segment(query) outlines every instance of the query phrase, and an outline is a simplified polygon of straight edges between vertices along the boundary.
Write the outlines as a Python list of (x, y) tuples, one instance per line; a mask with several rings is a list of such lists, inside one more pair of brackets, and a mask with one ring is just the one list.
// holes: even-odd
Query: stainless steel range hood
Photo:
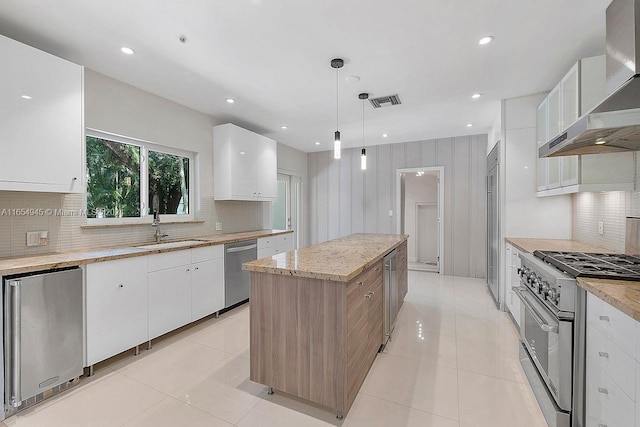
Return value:
[(613, 0), (606, 12), (606, 45), (607, 97), (589, 112), (581, 117), (561, 134), (539, 148), (539, 157), (569, 156), (570, 155), (607, 153), (634, 150), (640, 150), (640, 66), (640, 0)]

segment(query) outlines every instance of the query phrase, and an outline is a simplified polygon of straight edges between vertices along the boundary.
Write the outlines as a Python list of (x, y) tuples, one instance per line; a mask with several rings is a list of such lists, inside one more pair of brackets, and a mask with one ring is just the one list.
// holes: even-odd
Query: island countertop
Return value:
[(395, 248), (407, 240), (408, 235), (394, 234), (377, 234), (359, 233), (296, 250), (278, 254), (270, 258), (265, 258), (243, 264), (243, 269), (257, 272), (329, 280), (341, 282), (348, 282), (374, 264)]

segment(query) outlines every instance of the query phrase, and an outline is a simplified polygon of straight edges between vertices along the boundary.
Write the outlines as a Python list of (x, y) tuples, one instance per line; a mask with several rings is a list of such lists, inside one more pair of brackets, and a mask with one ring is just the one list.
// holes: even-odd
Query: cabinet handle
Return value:
[(370, 295), (374, 295), (376, 293), (374, 291), (370, 291), (369, 293)]
[(190, 272), (190, 269), (188, 268), (185, 270), (188, 272)]
[(362, 283), (364, 282), (361, 281), (357, 282), (358, 287), (359, 286), (362, 286), (364, 284)]
[(365, 296), (364, 294), (365, 298), (370, 299), (371, 297), (371, 295), (370, 294), (366, 294)]
[(605, 358), (609, 358), (609, 354), (606, 352), (599, 352), (599, 356)]
[(608, 321), (606, 322), (610, 321), (610, 320), (609, 316), (599, 316), (599, 320), (604, 321)]
[(608, 394), (608, 389), (602, 387), (598, 387), (598, 392), (604, 394)]
[(124, 284), (119, 284), (119, 288), (124, 288)]
[(199, 267), (196, 267), (195, 270), (199, 270)]

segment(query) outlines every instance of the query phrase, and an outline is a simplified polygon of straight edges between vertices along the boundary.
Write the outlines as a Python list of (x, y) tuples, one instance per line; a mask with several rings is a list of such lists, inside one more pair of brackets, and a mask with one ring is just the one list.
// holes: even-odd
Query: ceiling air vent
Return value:
[(401, 104), (398, 94), (386, 96), (376, 98), (368, 99), (373, 107), (376, 108), (386, 107)]

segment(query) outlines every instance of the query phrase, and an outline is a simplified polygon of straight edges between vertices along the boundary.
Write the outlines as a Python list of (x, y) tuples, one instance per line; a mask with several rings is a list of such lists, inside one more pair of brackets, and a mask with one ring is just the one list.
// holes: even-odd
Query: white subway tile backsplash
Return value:
[[(155, 230), (150, 226), (131, 226), (111, 228), (81, 228), (87, 222), (83, 216), (65, 216), (55, 215), (56, 210), (82, 211), (86, 205), (86, 197), (81, 194), (29, 193), (0, 191), (0, 257), (24, 256), (52, 252), (60, 252), (84, 250), (96, 247), (130, 245), (152, 242)], [(213, 197), (201, 197), (199, 210), (196, 214), (196, 218), (204, 223), (170, 224), (162, 224), (162, 231), (168, 234), (168, 239), (181, 239), (222, 233), (215, 231), (215, 222), (224, 221), (224, 232), (243, 231), (272, 227), (264, 222), (264, 210), (270, 208), (270, 203), (250, 202), (219, 202), (218, 212)], [(26, 247), (26, 231), (49, 230), (49, 242), (48, 246)], [(32, 210), (23, 215), (15, 215), (16, 210)]]

